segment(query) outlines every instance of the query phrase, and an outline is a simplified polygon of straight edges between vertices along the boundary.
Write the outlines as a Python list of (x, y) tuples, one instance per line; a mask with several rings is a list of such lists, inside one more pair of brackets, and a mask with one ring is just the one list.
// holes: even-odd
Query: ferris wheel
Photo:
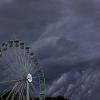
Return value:
[(2, 90), (2, 94), (0, 96), (1, 99), (3, 100), (3, 96), (8, 92), (8, 94), (5, 100), (35, 100), (36, 97), (39, 97), (39, 100), (45, 100), (45, 80), (43, 70), (38, 60), (37, 56), (33, 53), (31, 48), (26, 46), (25, 43), (15, 40), (17, 41), (10, 41), (12, 40), (5, 42), (1, 44), (0, 51), (0, 89)]

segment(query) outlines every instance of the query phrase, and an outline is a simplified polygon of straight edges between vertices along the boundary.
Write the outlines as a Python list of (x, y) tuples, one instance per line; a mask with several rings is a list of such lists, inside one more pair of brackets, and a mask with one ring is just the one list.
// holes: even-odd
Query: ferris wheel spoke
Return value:
[(22, 83), (19, 90), (19, 95), (18, 93), (19, 97), (18, 95), (19, 100), (22, 100), (23, 91), (22, 93), (23, 89), (23, 85), (25, 84)]
[(25, 68), (26, 64), (25, 66), (24, 59), (23, 58), (25, 57), (22, 57), (22, 53), (18, 54), (20, 53), (16, 54), (18, 55), (18, 62), (16, 63), (20, 63), (20, 69), (19, 67), (20, 71), (19, 73), (21, 74), (23, 70), (24, 74), (25, 73), (27, 72), (27, 68)]
[(22, 50), (19, 54), (19, 52), (17, 52), (18, 58), (19, 60), (17, 61), (20, 61), (20, 68), (21, 66), (24, 70), (25, 71), (27, 72), (28, 70), (27, 69), (28, 65), (27, 64), (27, 60), (25, 55), (25, 51), (24, 50), (22, 54)]
[(11, 99), (11, 100), (15, 100), (14, 99), (17, 93), (16, 88), (13, 92)]
[(10, 92), (6, 99), (7, 100), (8, 100), (11, 95), (16, 87), (17, 87), (18, 83), (16, 83)]
[(16, 95), (16, 91), (14, 91), (12, 95), (11, 100), (15, 100), (14, 99)]
[[(12, 96), (11, 100), (14, 100), (15, 96), (18, 94), (21, 87), (21, 83), (19, 81), (19, 83), (15, 89), (15, 90)], [(19, 98), (19, 100), (20, 100), (20, 99)]]
[(2, 99), (4, 98), (0, 97), (1, 100), (4, 100)]
[(0, 95), (0, 97), (4, 96), (7, 92), (11, 90), (12, 86), (10, 86), (1, 92), (3, 93)]
[(7, 64), (5, 64), (9, 66), (8, 67), (12, 67), (11, 69), (13, 71), (14, 71), (16, 67), (14, 68), (12, 66), (14, 66), (14, 61), (15, 55), (9, 54), (11, 53), (6, 53), (4, 57), (2, 57), (6, 59), (5, 60)]
[(19, 80), (7, 80), (9, 81), (4, 81), (0, 82), (0, 84), (9, 83), (13, 82), (17, 82)]
[(26, 89), (27, 87), (27, 83), (23, 86), (22, 95), (23, 99), (21, 100), (25, 100), (26, 98), (27, 93)]
[(25, 52), (24, 51), (24, 56), (25, 60), (24, 60), (27, 71), (27, 75), (29, 72), (29, 70), (32, 66), (32, 61), (31, 61), (29, 53)]
[(12, 53), (8, 52), (9, 53), (6, 52), (4, 56), (7, 62), (7, 63), (11, 65), (14, 61), (14, 57), (15, 57), (13, 53), (13, 50)]
[(32, 72), (33, 77), (41, 68), (39, 63), (36, 67), (36, 64), (35, 67), (33, 67), (30, 71), (31, 74)]
[[(31, 59), (30, 62), (28, 59), (27, 67), (28, 65), (28, 73), (30, 73), (30, 70), (32, 67), (33, 66), (35, 65), (32, 65)], [(30, 59), (31, 58), (27, 58), (29, 59)]]
[[(22, 61), (19, 56), (21, 55), (17, 52), (19, 52), (19, 49), (14, 47), (12, 48), (14, 49), (12, 53), (14, 54), (12, 56), (10, 53), (9, 57), (10, 56), (9, 58), (13, 59), (14, 61), (14, 66), (17, 66), (15, 67), (20, 66), (21, 68), (22, 62)], [(14, 59), (15, 59), (16, 60), (14, 60)]]
[[(20, 55), (19, 50), (15, 50), (16, 59), (16, 63), (19, 63), (20, 67), (23, 67), (23, 61), (21, 57), (21, 53)], [(21, 52), (21, 51), (20, 50), (20, 52)]]
[[(37, 67), (34, 62), (35, 58), (34, 56), (33, 58), (34, 53), (30, 53), (30, 63), (31, 61), (29, 69), (29, 73), (32, 73), (33, 70), (37, 69)], [(31, 56), (31, 54), (32, 54), (32, 55)]]
[(31, 64), (29, 69), (29, 73), (33, 73), (32, 72), (34, 69), (36, 72), (37, 69), (35, 65), (33, 64), (34, 65)]
[[(7, 93), (7, 91), (10, 91), (11, 87), (12, 86), (9, 87), (3, 91), (3, 94), (1, 95), (0, 96), (1, 97)], [(18, 84), (15, 89), (17, 92), (19, 88), (17, 88)], [(20, 82), (18, 82), (18, 83), (21, 87)], [(13, 94), (13, 96), (14, 96), (14, 95)]]
[(30, 74), (31, 72), (33, 77), (38, 71), (38, 68), (36, 66), (32, 68), (31, 69), (29, 72)]
[(24, 66), (25, 66), (22, 60), (21, 55), (18, 55), (18, 57), (19, 61), (17, 63), (19, 62), (20, 64), (20, 68), (22, 71), (22, 66), (24, 70)]
[[(22, 52), (21, 52), (19, 56), (21, 61), (22, 61), (22, 66), (25, 70), (26, 64), (26, 62), (25, 57)], [(24, 52), (24, 51), (23, 50), (23, 52)]]
[(23, 51), (23, 52), (20, 56), (20, 57), (22, 60), (24, 66), (23, 66), (25, 70), (26, 68), (26, 62), (25, 51)]
[(25, 68), (27, 71), (26, 72), (28, 75), (28, 67), (30, 66), (29, 62), (28, 53), (27, 55), (25, 51), (24, 50), (23, 56)]
[[(8, 68), (9, 68), (11, 64), (12, 63), (8, 62), (8, 60), (7, 61), (6, 55), (2, 55), (2, 61), (0, 58), (0, 62), (4, 65), (5, 63)], [(8, 57), (9, 61), (10, 59)]]
[(29, 68), (30, 64), (29, 60), (30, 62), (29, 57), (29, 53), (26, 52), (24, 48), (24, 50), (20, 56), (23, 61), (24, 66), (27, 70), (28, 73), (28, 66)]

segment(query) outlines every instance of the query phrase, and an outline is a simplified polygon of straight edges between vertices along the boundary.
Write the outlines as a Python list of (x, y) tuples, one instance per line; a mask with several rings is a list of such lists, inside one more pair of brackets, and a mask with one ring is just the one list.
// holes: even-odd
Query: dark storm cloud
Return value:
[[(62, 2), (64, 5), (62, 8), (62, 16), (63, 16), (58, 22), (50, 24), (46, 27), (44, 32), (40, 38), (34, 43), (33, 44), (33, 48), (37, 50), (43, 59), (47, 59), (57, 61), (57, 60), (62, 62), (63, 61), (67, 62), (72, 63), (79, 61), (78, 62), (85, 60), (92, 59), (100, 56), (99, 52), (100, 48), (100, 43), (99, 45), (100, 39), (99, 31), (95, 27), (95, 25), (98, 25), (97, 20), (99, 21), (94, 15), (98, 14), (99, 6), (96, 6), (97, 2), (98, 1), (89, 1), (91, 0), (85, 1), (80, 0), (82, 1), (77, 0), (76, 2), (72, 0), (71, 1), (67, 0), (68, 1), (63, 0)], [(67, 7), (66, 4), (70, 4), (71, 5)], [(93, 9), (91, 9), (85, 8), (85, 7), (89, 7)], [(87, 9), (89, 10), (87, 14)], [(72, 13), (69, 13), (70, 11)], [(65, 64), (67, 65), (69, 63)], [(67, 12), (66, 10), (67, 8)], [(69, 12), (68, 11), (69, 9)], [(81, 11), (78, 11), (79, 10)]]
[(0, 13), (0, 37), (4, 38), (4, 39), (8, 37), (8, 39), (11, 38), (19, 38), (25, 40), (33, 41), (37, 39), (42, 33), (43, 30), (45, 26), (53, 22), (57, 21), (60, 16), (61, 7), (60, 4), (60, 0), (59, 1), (47, 0), (38, 1), (34, 0), (12, 0), (12, 2), (7, 4), (8, 0), (5, 0), (6, 3), (5, 4), (1, 2)]
[(92, 0), (83, 0), (85, 1), (81, 0), (77, 0), (75, 1), (73, 0), (73, 4), (72, 4), (74, 12), (74, 14), (76, 14), (80, 15), (84, 17), (87, 16), (88, 17), (92, 17), (96, 15), (94, 14), (97, 14), (98, 9), (99, 11), (97, 4), (96, 6), (97, 1), (96, 3), (97, 0), (96, 1)]
[(3, 6), (1, 5), (12, 3), (13, 0), (0, 0), (0, 5)]

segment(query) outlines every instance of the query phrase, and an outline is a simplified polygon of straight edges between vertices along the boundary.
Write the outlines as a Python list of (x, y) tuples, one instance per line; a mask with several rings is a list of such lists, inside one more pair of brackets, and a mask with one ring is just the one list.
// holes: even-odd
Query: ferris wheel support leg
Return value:
[(40, 96), (39, 100), (45, 100), (45, 95), (44, 94), (40, 94)]
[(27, 80), (27, 100), (30, 100), (29, 95), (29, 82)]

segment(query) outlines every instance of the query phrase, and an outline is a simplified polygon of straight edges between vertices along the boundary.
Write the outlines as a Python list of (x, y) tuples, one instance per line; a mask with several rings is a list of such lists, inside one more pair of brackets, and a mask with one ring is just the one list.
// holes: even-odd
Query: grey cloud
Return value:
[(81, 16), (82, 18), (87, 17), (89, 17), (90, 19), (93, 18), (91, 19), (96, 18), (99, 16), (99, 13), (98, 13), (100, 9), (99, 5), (100, 3), (100, 1), (98, 0), (75, 0), (77, 1), (71, 0), (62, 0), (64, 6), (63, 7), (63, 11), (62, 11), (64, 15), (71, 16)]
[(4, 6), (4, 4), (8, 4), (13, 2), (13, 0), (0, 0), (0, 6)]
[(18, 38), (24, 40), (34, 41), (42, 34), (42, 30), (43, 32), (45, 26), (53, 22), (57, 21), (60, 16), (61, 6), (60, 0), (58, 1), (54, 1), (52, 0), (48, 1), (42, 0), (42, 3), (41, 1), (37, 1), (29, 0), (30, 1), (24, 0), (12, 0), (14, 1), (10, 4), (3, 6), (0, 7), (1, 8), (0, 11), (0, 37), (4, 38), (2, 40), (6, 39), (6, 38), (10, 39), (8, 38), (15, 38), (13, 39)]
[[(90, 100), (90, 99), (93, 100), (95, 99), (92, 99), (95, 98), (97, 99), (96, 100), (99, 100), (98, 96), (99, 97), (98, 93), (99, 89), (98, 88), (100, 81), (100, 74), (99, 76), (100, 69), (96, 68), (86, 68), (88, 69), (82, 71), (82, 72), (77, 71), (79, 70), (74, 71), (76, 70), (63, 74), (57, 81), (54, 81), (52, 85), (49, 87), (48, 92), (47, 90), (48, 95), (53, 96), (61, 95), (66, 97), (70, 97), (71, 99), (72, 100)], [(75, 81), (71, 81), (71, 79), (74, 77)], [(92, 94), (94, 94), (94, 90), (96, 95), (97, 93), (97, 97), (95, 97), (96, 96)], [(70, 76), (70, 74), (72, 74), (73, 72), (74, 76)], [(92, 96), (94, 98), (92, 98), (91, 98), (91, 96)]]
[(97, 5), (96, 2), (97, 1), (91, 0), (83, 0), (85, 1), (81, 0), (75, 0), (77, 1), (73, 1), (73, 8), (75, 13), (80, 15), (84, 17), (84, 16), (88, 16), (91, 17), (95, 16), (95, 13), (96, 15), (98, 10), (99, 10)]
[[(58, 24), (58, 22), (49, 26), (48, 27), (44, 33), (46, 35), (42, 35), (42, 37), (37, 40), (35, 44), (34, 42), (32, 46), (34, 49), (38, 49), (40, 52), (48, 50), (47, 51), (47, 54), (49, 51), (49, 54), (54, 56), (54, 55), (62, 57), (60, 56), (62, 55), (68, 57), (69, 61), (71, 59), (73, 61), (78, 59), (78, 61), (81, 60), (86, 60), (98, 57), (100, 56), (99, 53), (100, 47), (99, 49), (100, 36), (98, 31), (95, 31), (94, 24), (92, 24), (91, 20), (85, 19), (70, 18), (70, 20), (68, 21), (64, 20), (67, 18), (65, 18), (61, 21), (60, 20)], [(58, 42), (60, 41), (58, 40), (64, 40), (62, 41)], [(43, 57), (43, 55), (44, 53), (41, 53)], [(45, 51), (45, 56), (46, 56), (46, 52)], [(59, 42), (63, 42), (63, 44), (61, 43)], [(61, 51), (62, 54), (60, 54)], [(50, 56), (48, 55), (47, 55), (48, 57)], [(73, 58), (75, 57), (76, 59)], [(61, 23), (60, 25), (60, 21)], [(60, 52), (59, 51), (60, 49)]]
[[(87, 61), (93, 59), (99, 58), (100, 54), (99, 53), (100, 50), (99, 45), (99, 40), (100, 36), (98, 32), (97, 31), (96, 33), (94, 28), (91, 24), (90, 20), (80, 19), (76, 19), (78, 18), (72, 19), (72, 17), (69, 21), (65, 21), (65, 18), (60, 21), (51, 25), (50, 24), (50, 29), (48, 25), (48, 27), (44, 33), (46, 35), (42, 35), (36, 42), (31, 45), (33, 49), (38, 54), (40, 59), (41, 59), (41, 63), (43, 63), (43, 66), (47, 67), (46, 69), (47, 73), (51, 72), (54, 73), (54, 67), (57, 73), (57, 74), (54, 76), (60, 75), (58, 74), (59, 72), (61, 75), (62, 72), (67, 71), (72, 69), (72, 67), (69, 67), (77, 63), (83, 62), (87, 60)], [(68, 23), (70, 27), (68, 28), (67, 29)], [(79, 23), (79, 26), (76, 25)], [(81, 23), (81, 21), (83, 22), (85, 23)], [(62, 22), (61, 24), (59, 23)], [(76, 28), (73, 27), (75, 26)], [(72, 66), (75, 67), (77, 66)], [(48, 30), (49, 28), (49, 32)], [(71, 23), (72, 22), (74, 23)], [(71, 25), (72, 24), (74, 25)]]
[(66, 81), (66, 85), (67, 84), (66, 80), (68, 80), (68, 75), (67, 74), (63, 74), (56, 82), (53, 82), (53, 84), (49, 89), (47, 92), (47, 95), (51, 95), (51, 96), (56, 92), (54, 91), (60, 90), (60, 88), (64, 86), (64, 85)]

